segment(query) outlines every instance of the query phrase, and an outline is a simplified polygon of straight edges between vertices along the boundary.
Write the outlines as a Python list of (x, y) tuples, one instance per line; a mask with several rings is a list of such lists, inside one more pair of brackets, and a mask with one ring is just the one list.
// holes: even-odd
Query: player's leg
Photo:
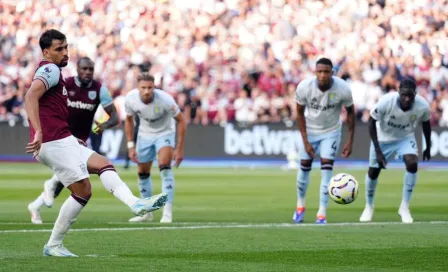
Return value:
[[(309, 178), (312, 167), (313, 158), (310, 157), (305, 150), (304, 144), (301, 138), (299, 140), (299, 149), (300, 167), (298, 171), (296, 180), (297, 190), (297, 201), (296, 208), (293, 214), (293, 223), (302, 223), (304, 219), (306, 206), (305, 200), (308, 187), (309, 183)], [(312, 136), (308, 139), (315, 149), (317, 148), (316, 142), (314, 140)]]
[[(87, 164), (90, 173), (97, 173), (104, 187), (118, 199), (131, 208), (132, 212), (136, 215), (143, 215), (154, 210), (160, 209), (165, 203), (167, 198), (166, 194), (159, 194), (147, 199), (140, 199), (133, 195), (133, 194), (127, 185), (121, 179), (116, 172), (115, 168), (107, 158), (96, 153), (90, 150), (92, 153), (88, 159)], [(87, 153), (89, 149), (85, 148)]]
[[(77, 257), (77, 255), (73, 254), (63, 246), (63, 239), (71, 227), (72, 224), (76, 221), (77, 217), (81, 211), (88, 202), (92, 195), (90, 182), (87, 178), (69, 185), (68, 188), (71, 192), (71, 194), (61, 207), (60, 212), (56, 221), (49, 240), (44, 247), (44, 256), (73, 257)], [(67, 184), (71, 182), (67, 181), (63, 182)]]
[(175, 142), (175, 133), (167, 135), (158, 138), (155, 143), (156, 149), (158, 156), (158, 162), (162, 183), (162, 192), (167, 194), (168, 198), (167, 202), (163, 210), (163, 214), (160, 223), (172, 223), (172, 208), (174, 197), (175, 184), (174, 175), (171, 168), (171, 164), (173, 157)]
[(59, 215), (56, 221), (49, 240), (44, 247), (44, 256), (76, 257), (76, 255), (67, 250), (62, 244), (64, 237), (82, 209), (87, 203), (91, 196), (91, 187), (88, 178), (89, 174), (84, 159), (80, 150), (80, 146), (74, 137), (68, 137), (63, 139), (42, 144), (37, 159), (53, 170), (59, 180), (73, 192), (61, 207)]
[(62, 184), (56, 176), (55, 174), (44, 183), (44, 191), (32, 202), (28, 205), (28, 209), (31, 214), (31, 220), (33, 224), (42, 224), (42, 220), (40, 214), (40, 208), (44, 205), (50, 208), (53, 204), (54, 200), (63, 188)]
[[(138, 175), (139, 179), (138, 182), (140, 194), (141, 198), (148, 198), (152, 196), (152, 184), (151, 180), (150, 171), (152, 165), (152, 161), (144, 163), (139, 163), (138, 166)], [(129, 222), (137, 222), (152, 221), (152, 216), (151, 212), (148, 213), (142, 216), (137, 216), (130, 219), (129, 218)]]
[(339, 149), (340, 142), (341, 138), (341, 134), (338, 130), (337, 132), (333, 132), (320, 136), (324, 138), (320, 141), (321, 172), (320, 197), (319, 208), (316, 218), (316, 224), (326, 224), (327, 222), (326, 218), (327, 212), (328, 203), (329, 199), (328, 188), (330, 181), (333, 175), (333, 166), (336, 155)]
[[(373, 143), (371, 142), (370, 146), (369, 155), (369, 168), (367, 173), (365, 177), (365, 194), (366, 202), (365, 207), (360, 217), (360, 222), (368, 222), (372, 221), (374, 210), (374, 199), (378, 182), (378, 178), (380, 174), (381, 170), (378, 165), (376, 153)], [(391, 156), (396, 149), (394, 143), (380, 143), (380, 148), (387, 161)]]
[(406, 171), (404, 175), (404, 180), (402, 197), (402, 201), (398, 212), (401, 217), (403, 223), (413, 223), (413, 219), (410, 212), (409, 207), (409, 203), (412, 196), (413, 191), (417, 181), (418, 161), (416, 142), (414, 137), (410, 137), (403, 140), (398, 144), (397, 155), (402, 158), (406, 166)]

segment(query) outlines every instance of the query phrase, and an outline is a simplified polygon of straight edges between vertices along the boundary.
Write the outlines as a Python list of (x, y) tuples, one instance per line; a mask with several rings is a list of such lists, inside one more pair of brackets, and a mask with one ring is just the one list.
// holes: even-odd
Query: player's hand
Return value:
[(312, 145), (307, 141), (306, 143), (305, 141), (305, 150), (310, 157), (313, 158), (314, 158), (315, 154), (315, 151)]
[(138, 159), (137, 154), (134, 146), (133, 148), (129, 148), (129, 156), (130, 160), (136, 163), (138, 163)]
[(347, 142), (344, 146), (342, 153), (342, 157), (346, 158), (350, 156), (351, 155), (353, 143), (351, 142)]
[(387, 162), (383, 153), (381, 152), (383, 151), (378, 151), (376, 152), (377, 160), (378, 164), (380, 169), (386, 169), (387, 163)]
[(76, 138), (79, 144), (84, 146), (87, 147), (87, 143), (82, 140), (83, 139)]
[(104, 126), (100, 123), (96, 121), (94, 121), (95, 125), (93, 129), (93, 132), (98, 135), (101, 134), (104, 130)]
[(42, 143), (42, 139), (43, 137), (42, 132), (38, 131), (36, 131), (33, 141), (33, 142), (27, 144), (26, 149), (26, 153), (33, 153), (33, 157), (36, 157), (38, 154)]
[(175, 165), (174, 165), (177, 169), (181, 163), (182, 162), (184, 158), (184, 154), (183, 150), (177, 149), (174, 151), (173, 158), (175, 161)]
[(424, 160), (429, 161), (431, 159), (431, 155), (430, 148), (426, 148), (423, 153), (423, 161), (426, 161)]

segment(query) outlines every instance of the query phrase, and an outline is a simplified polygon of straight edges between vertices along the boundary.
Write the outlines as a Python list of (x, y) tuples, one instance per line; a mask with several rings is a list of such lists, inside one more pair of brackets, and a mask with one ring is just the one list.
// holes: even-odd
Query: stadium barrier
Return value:
[[(187, 158), (199, 159), (244, 160), (284, 160), (288, 154), (298, 149), (299, 132), (295, 125), (289, 127), (282, 123), (244, 126), (233, 123), (225, 126), (202, 126), (190, 125), (188, 129), (185, 147), (185, 154)], [(0, 123), (0, 155), (2, 160), (31, 158), (25, 152), (25, 146), (29, 139), (29, 128), (18, 126), (11, 127), (5, 123)], [(104, 131), (100, 150), (106, 154), (110, 159), (123, 158), (126, 154), (126, 142), (123, 128)], [(350, 159), (367, 162), (370, 142), (367, 124), (358, 123), (356, 127), (355, 141), (352, 155)], [(448, 128), (442, 127), (434, 127), (432, 134), (432, 156), (435, 161), (448, 161)], [(416, 133), (420, 152), (423, 138), (420, 128)], [(343, 127), (341, 147), (345, 144), (347, 128)]]

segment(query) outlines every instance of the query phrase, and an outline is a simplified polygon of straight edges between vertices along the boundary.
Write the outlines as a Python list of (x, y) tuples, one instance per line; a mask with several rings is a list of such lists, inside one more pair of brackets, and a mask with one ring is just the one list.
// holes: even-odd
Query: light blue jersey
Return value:
[[(399, 105), (399, 95), (396, 91), (383, 96), (371, 111), (371, 117), (376, 120), (377, 135), (380, 147), (387, 161), (395, 154), (400, 160), (404, 155), (411, 154), (418, 154), (417, 144), (415, 138), (415, 130), (419, 122), (430, 121), (430, 108), (428, 102), (422, 97), (418, 95), (415, 97), (415, 101), (411, 109), (407, 111), (403, 111)], [(372, 142), (370, 146), (369, 167), (378, 168), (376, 153)]]
[(140, 121), (136, 149), (140, 164), (155, 160), (156, 156), (160, 149), (167, 146), (174, 148), (175, 146), (175, 122), (174, 118), (181, 112), (178, 106), (171, 95), (161, 90), (157, 89), (154, 90), (154, 97), (152, 102), (148, 104), (142, 103), (138, 89), (134, 89), (127, 94), (125, 100), (125, 109), (128, 116), (139, 115)]

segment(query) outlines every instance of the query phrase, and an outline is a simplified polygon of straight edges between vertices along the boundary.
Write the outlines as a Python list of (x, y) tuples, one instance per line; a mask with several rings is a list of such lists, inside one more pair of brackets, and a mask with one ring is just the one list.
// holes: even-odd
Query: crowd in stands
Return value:
[(23, 99), (37, 65), (42, 57), (38, 42), (40, 34), (46, 29), (55, 28), (65, 33), (68, 39), (70, 63), (63, 71), (64, 76), (76, 75), (76, 61), (82, 56), (89, 56), (95, 63), (95, 77), (108, 87), (123, 118), (123, 99), (127, 92), (136, 87), (136, 75), (141, 71), (148, 71), (155, 76), (157, 86), (173, 95), (191, 123), (202, 125), (221, 124), (232, 121), (247, 123), (288, 122), (295, 119), (295, 88), (299, 82), (313, 73), (317, 59), (322, 56), (332, 59), (335, 65), (335, 74), (348, 82), (352, 91), (358, 119), (364, 122), (368, 121), (369, 111), (383, 93), (397, 91), (400, 78), (413, 75), (418, 84), (418, 93), (426, 98), (431, 105), (433, 125), (448, 126), (448, 0), (330, 0), (315, 1), (297, 0), (119, 0), (1, 0), (0, 5), (0, 121), (6, 121), (13, 125), (27, 119)]

